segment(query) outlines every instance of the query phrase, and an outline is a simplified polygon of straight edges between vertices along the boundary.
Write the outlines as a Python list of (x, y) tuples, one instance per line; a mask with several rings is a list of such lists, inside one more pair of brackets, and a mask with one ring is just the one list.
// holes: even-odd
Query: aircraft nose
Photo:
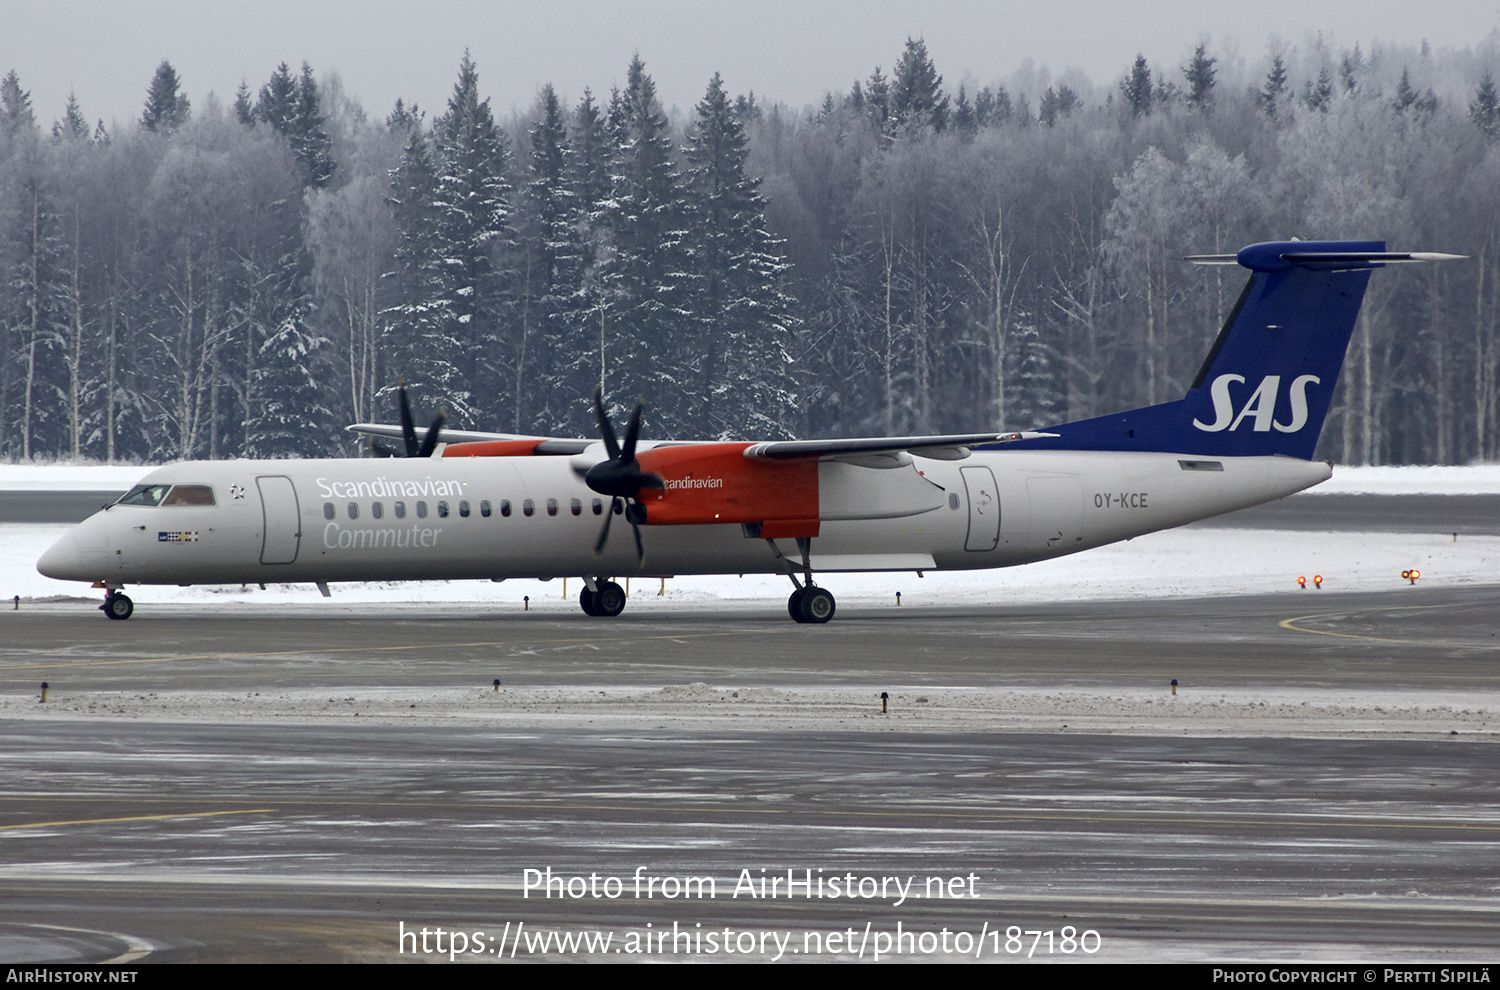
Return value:
[(69, 532), (52, 545), (37, 561), (37, 570), (46, 577), (61, 580), (95, 580), (99, 575), (85, 573), (83, 554), (74, 533)]

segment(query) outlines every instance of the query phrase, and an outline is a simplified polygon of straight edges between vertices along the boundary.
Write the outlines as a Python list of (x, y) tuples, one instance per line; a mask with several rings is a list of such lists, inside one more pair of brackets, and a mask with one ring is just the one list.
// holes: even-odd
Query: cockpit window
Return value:
[(212, 487), (204, 485), (176, 485), (160, 504), (167, 506), (211, 506), (216, 504)]
[(142, 506), (155, 506), (159, 505), (171, 486), (162, 484), (148, 485), (136, 485), (115, 504)]

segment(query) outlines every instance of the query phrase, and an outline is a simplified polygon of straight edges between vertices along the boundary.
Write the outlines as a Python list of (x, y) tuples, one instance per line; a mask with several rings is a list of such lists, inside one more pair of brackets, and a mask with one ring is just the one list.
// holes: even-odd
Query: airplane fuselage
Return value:
[[(594, 555), (595, 538), (611, 503), (588, 488), (565, 458), (441, 458), (187, 462), (162, 467), (142, 478), (142, 485), (179, 486), (196, 504), (115, 504), (96, 514), (47, 552), (38, 567), (49, 576), (119, 585), (316, 582), (379, 580), (546, 578), (574, 575), (785, 573), (800, 560), (794, 539), (766, 540), (742, 524), (642, 525), (645, 559), (639, 563), (627, 532)], [(820, 529), (809, 545), (813, 572), (1000, 568), (1069, 554), (1285, 496), (1329, 478), (1329, 465), (1282, 456), (1210, 458), (1162, 452), (978, 451), (960, 461), (901, 456), (878, 468), (830, 460), (817, 465)]]

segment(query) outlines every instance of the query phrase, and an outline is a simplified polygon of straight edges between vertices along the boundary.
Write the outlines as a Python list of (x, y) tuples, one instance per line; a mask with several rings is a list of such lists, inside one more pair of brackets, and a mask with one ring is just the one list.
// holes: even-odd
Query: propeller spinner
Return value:
[(594, 491), (611, 498), (611, 506), (594, 549), (595, 556), (602, 552), (607, 542), (613, 516), (622, 511), (633, 530), (639, 562), (643, 562), (645, 556), (639, 526), (645, 519), (645, 507), (637, 500), (640, 492), (644, 488), (661, 489), (665, 484), (659, 477), (642, 471), (635, 455), (639, 433), (643, 404), (638, 402), (630, 417), (622, 445), (618, 440), (603, 403), (601, 390), (596, 387), (593, 394), (595, 412), (608, 458), (580, 472), (586, 484)]

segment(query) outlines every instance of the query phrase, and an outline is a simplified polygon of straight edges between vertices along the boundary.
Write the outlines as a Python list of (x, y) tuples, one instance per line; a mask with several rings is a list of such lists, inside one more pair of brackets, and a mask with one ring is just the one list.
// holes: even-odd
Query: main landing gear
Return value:
[(582, 609), (587, 615), (599, 617), (614, 617), (620, 615), (626, 604), (627, 599), (623, 588), (615, 582), (585, 578), (586, 586), (580, 594), (579, 603)]
[(798, 566), (783, 555), (772, 538), (766, 541), (773, 554), (787, 567), (787, 574), (795, 588), (788, 600), (788, 613), (795, 622), (806, 624), (823, 624), (831, 620), (835, 613), (836, 603), (834, 596), (826, 589), (814, 586), (810, 561), (810, 538), (797, 538), (796, 542), (801, 561), (803, 580), (799, 582), (797, 575)]
[(828, 622), (835, 615), (836, 605), (834, 597), (827, 589), (814, 586), (798, 587), (788, 598), (788, 610), (791, 618), (798, 623), (820, 624)]
[(130, 598), (119, 591), (114, 589), (108, 589), (104, 601), (100, 608), (110, 620), (125, 620), (130, 618), (133, 613), (133, 603)]

